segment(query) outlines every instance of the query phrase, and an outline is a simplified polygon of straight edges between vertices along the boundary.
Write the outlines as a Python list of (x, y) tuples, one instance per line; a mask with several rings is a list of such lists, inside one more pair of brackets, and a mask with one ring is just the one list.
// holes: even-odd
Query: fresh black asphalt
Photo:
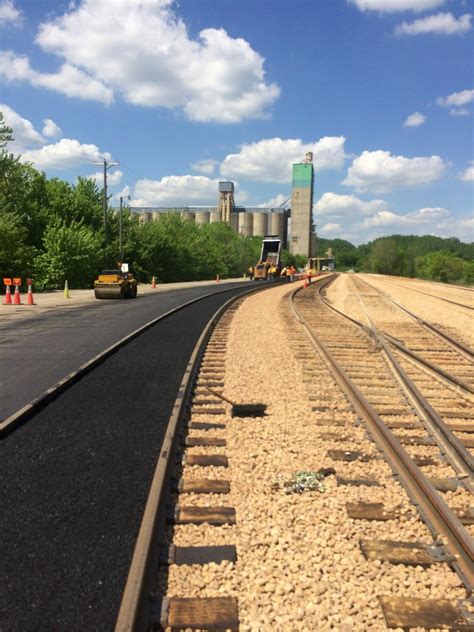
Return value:
[(113, 628), (152, 476), (166, 426), (184, 370), (202, 329), (220, 304), (244, 289), (240, 283), (239, 288), (204, 299), (157, 324), (111, 356), (27, 422), (0, 442), (0, 542), (0, 632), (109, 631)]
[[(217, 290), (216, 285), (200, 286), (140, 296), (135, 300), (122, 301), (118, 300), (98, 301), (90, 305), (81, 306), (76, 309), (64, 308), (31, 317), (23, 316), (24, 320), (17, 320), (0, 323), (0, 363), (2, 378), (0, 382), (0, 420), (5, 419), (85, 362), (139, 327), (179, 305), (200, 296)], [(242, 282), (218, 287), (220, 290), (243, 286)]]

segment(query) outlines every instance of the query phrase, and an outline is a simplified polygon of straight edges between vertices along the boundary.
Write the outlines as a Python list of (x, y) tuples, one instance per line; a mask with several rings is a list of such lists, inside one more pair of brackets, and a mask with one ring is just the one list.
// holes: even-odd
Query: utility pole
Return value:
[(120, 261), (121, 265), (124, 261), (124, 258), (123, 246), (122, 233), (122, 218), (123, 202), (123, 198), (125, 197), (129, 200), (131, 199), (130, 195), (127, 196), (120, 196), (120, 200), (119, 223), (119, 239)]
[(104, 236), (106, 242), (107, 240), (107, 201), (108, 203), (107, 194), (107, 172), (110, 168), (119, 164), (118, 162), (108, 162), (105, 158), (100, 162), (94, 162), (94, 164), (101, 165), (103, 164), (103, 203), (104, 225)]

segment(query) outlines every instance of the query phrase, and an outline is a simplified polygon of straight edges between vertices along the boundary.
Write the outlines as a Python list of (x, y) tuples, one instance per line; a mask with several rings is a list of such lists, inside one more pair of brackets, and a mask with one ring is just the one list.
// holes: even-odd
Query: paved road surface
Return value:
[[(119, 301), (98, 301), (80, 306), (75, 309), (59, 307), (33, 316), (23, 315), (17, 319), (0, 320), (0, 420), (5, 419), (82, 364), (137, 328), (182, 303), (217, 290), (216, 285), (199, 286), (139, 296), (136, 300)], [(240, 281), (219, 286), (218, 291), (249, 285)]]

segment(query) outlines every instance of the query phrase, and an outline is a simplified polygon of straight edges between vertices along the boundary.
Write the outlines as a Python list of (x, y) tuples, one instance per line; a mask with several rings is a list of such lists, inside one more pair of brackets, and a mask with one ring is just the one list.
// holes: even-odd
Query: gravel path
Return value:
[[(175, 526), (174, 543), (179, 546), (205, 544), (237, 544), (238, 563), (187, 567), (172, 566), (169, 572), (167, 596), (212, 597), (226, 595), (238, 597), (242, 632), (337, 630), (343, 632), (386, 629), (377, 595), (458, 599), (465, 597), (460, 581), (446, 565), (436, 565), (427, 569), (369, 561), (364, 558), (359, 547), (359, 538), (431, 543), (431, 536), (386, 465), (347, 406), (330, 376), (322, 372), (310, 384), (294, 349), (299, 327), (286, 307), (289, 288), (285, 286), (246, 299), (232, 320), (228, 344), (225, 395), (238, 402), (263, 402), (269, 404), (267, 416), (261, 419), (239, 419), (224, 415), (212, 419), (225, 422), (227, 429), (209, 433), (227, 438), (227, 448), (192, 448), (191, 453), (225, 452), (231, 463), (225, 474), (216, 468), (205, 475), (231, 479), (231, 491), (224, 504), (236, 507), (237, 525), (222, 527), (181, 525)], [(325, 479), (326, 490), (291, 494), (273, 488), (278, 477), (290, 478), (294, 471), (318, 469), (331, 466), (343, 478), (377, 478), (381, 487), (338, 486), (333, 475)], [(349, 501), (384, 502), (386, 509), (397, 508), (402, 517), (386, 522), (371, 522), (348, 519), (345, 506)], [(328, 449), (358, 450), (373, 458), (367, 463), (333, 461), (327, 454)], [(309, 391), (329, 400), (333, 413), (312, 411)], [(185, 466), (184, 477), (197, 477), (196, 468)], [(186, 504), (202, 504), (202, 499), (187, 494)], [(206, 498), (209, 504), (222, 505), (222, 497)]]

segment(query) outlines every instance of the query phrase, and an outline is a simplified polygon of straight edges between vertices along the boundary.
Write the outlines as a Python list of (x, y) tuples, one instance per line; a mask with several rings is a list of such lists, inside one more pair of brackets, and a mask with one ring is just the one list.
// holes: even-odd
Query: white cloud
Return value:
[(474, 161), (470, 161), (469, 164), (468, 168), (463, 172), (459, 176), (461, 180), (468, 182), (470, 182), (474, 181)]
[(409, 127), (416, 127), (421, 125), (425, 123), (426, 119), (426, 116), (418, 112), (415, 112), (407, 117), (404, 123), (404, 126)]
[(43, 120), (44, 127), (42, 131), (43, 135), (49, 138), (56, 138), (62, 136), (63, 133), (61, 129), (52, 119), (47, 118)]
[(26, 162), (32, 162), (35, 167), (39, 169), (53, 169), (62, 170), (75, 168), (81, 165), (99, 161), (105, 158), (111, 162), (111, 155), (106, 152), (100, 152), (98, 147), (93, 144), (82, 144), (78, 141), (74, 139), (63, 138), (57, 143), (45, 146), (39, 149), (26, 151), (22, 155), (22, 160)]
[(193, 171), (207, 175), (211, 175), (214, 171), (217, 165), (217, 161), (212, 159), (203, 159), (195, 163), (191, 163), (190, 165)]
[(318, 215), (329, 215), (334, 218), (362, 215), (371, 215), (387, 209), (387, 203), (381, 199), (377, 199), (366, 202), (353, 195), (341, 195), (331, 192), (326, 192), (321, 197), (314, 205), (313, 210)]
[[(118, 185), (121, 181), (123, 176), (123, 172), (118, 169), (108, 172), (107, 178), (107, 182), (108, 186), (114, 186)], [(90, 175), (86, 177), (95, 181), (98, 185), (103, 186), (103, 170)]]
[(177, 176), (165, 176), (160, 180), (156, 180), (144, 179), (137, 181), (132, 197), (131, 205), (136, 207), (149, 206), (172, 206), (195, 205), (217, 205), (218, 199), (218, 179), (211, 179), (204, 176), (195, 176), (191, 175)]
[(276, 196), (261, 204), (256, 205), (261, 208), (289, 208), (291, 205), (291, 196), (282, 194), (277, 194)]
[(342, 135), (338, 137), (323, 137), (317, 142), (305, 144), (299, 139), (290, 139), (284, 140), (279, 138), (265, 139), (254, 143), (242, 145), (239, 154), (228, 154), (220, 166), (220, 171), (223, 176), (231, 178), (239, 177), (243, 179), (273, 182), (290, 182), (292, 175), (292, 163), (301, 162), (307, 152), (313, 151), (313, 163), (316, 171), (327, 169), (337, 169), (343, 166), (346, 156), (344, 150), (345, 139)]
[(14, 4), (13, 0), (3, 0), (0, 4), (0, 27), (7, 25), (17, 27), (21, 26), (22, 22), (22, 15), (21, 11), (16, 8)]
[(435, 8), (445, 3), (445, 0), (348, 0), (357, 6), (361, 11), (370, 11), (370, 10), (389, 13), (406, 11), (421, 12), (426, 10)]
[(445, 35), (462, 34), (468, 32), (471, 28), (471, 20), (472, 16), (469, 14), (464, 14), (457, 19), (450, 13), (440, 13), (422, 18), (416, 20), (410, 23), (404, 22), (395, 27), (395, 34), (400, 36), (405, 35), (415, 35), (431, 33), (441, 35)]
[(438, 105), (442, 107), (461, 107), (466, 105), (474, 101), (474, 89), (466, 89), (459, 92), (455, 92), (451, 94), (446, 97), (439, 97), (437, 100)]
[(321, 227), (318, 232), (322, 234), (326, 234), (337, 235), (341, 234), (342, 230), (342, 228), (340, 224), (336, 223), (328, 223)]
[(394, 213), (390, 211), (382, 211), (376, 214), (372, 217), (366, 218), (363, 223), (363, 226), (368, 228), (375, 227), (391, 227), (407, 225), (425, 225), (445, 219), (450, 215), (449, 211), (441, 207), (433, 208), (426, 207), (403, 215)]
[(59, 72), (50, 74), (36, 71), (31, 68), (28, 57), (18, 56), (11, 51), (0, 51), (0, 74), (7, 82), (24, 81), (36, 87), (44, 87), (61, 93), (71, 97), (77, 97), (84, 100), (95, 100), (109, 105), (113, 99), (113, 92), (101, 82), (93, 78), (74, 66), (67, 63), (62, 65)]
[(45, 140), (40, 133), (35, 130), (34, 127), (30, 121), (22, 117), (15, 111), (7, 105), (0, 103), (0, 110), (3, 114), (6, 125), (12, 128), (15, 141), (9, 145), (9, 149), (14, 153), (20, 152), (22, 148), (30, 146), (41, 145), (45, 144)]
[(344, 185), (353, 187), (358, 191), (386, 192), (401, 187), (422, 185), (438, 180), (443, 175), (446, 165), (439, 156), (407, 158), (403, 156), (393, 156), (387, 151), (379, 150), (375, 151), (365, 151), (353, 161), (348, 171), (348, 175), (343, 182)]
[[(27, 58), (17, 58), (10, 53), (11, 68), (0, 73), (10, 80), (18, 79), (60, 91), (68, 95), (111, 103), (115, 93), (120, 93), (127, 102), (148, 107), (180, 108), (190, 120), (235, 123), (248, 118), (261, 118), (267, 116), (268, 109), (279, 96), (280, 90), (276, 84), (267, 82), (264, 69), (264, 58), (242, 38), (231, 38), (224, 29), (208, 28), (201, 30), (196, 39), (191, 38), (184, 22), (175, 14), (173, 0), (148, 0), (144, 3), (133, 0), (83, 0), (78, 6), (72, 5), (69, 11), (58, 17), (40, 25), (36, 41), (43, 51), (55, 54), (66, 62), (58, 74), (46, 75), (31, 69)], [(82, 86), (76, 87), (78, 77)]]
[(449, 112), (451, 116), (469, 116), (471, 112), (469, 109), (465, 108), (462, 108), (458, 109), (453, 109)]

